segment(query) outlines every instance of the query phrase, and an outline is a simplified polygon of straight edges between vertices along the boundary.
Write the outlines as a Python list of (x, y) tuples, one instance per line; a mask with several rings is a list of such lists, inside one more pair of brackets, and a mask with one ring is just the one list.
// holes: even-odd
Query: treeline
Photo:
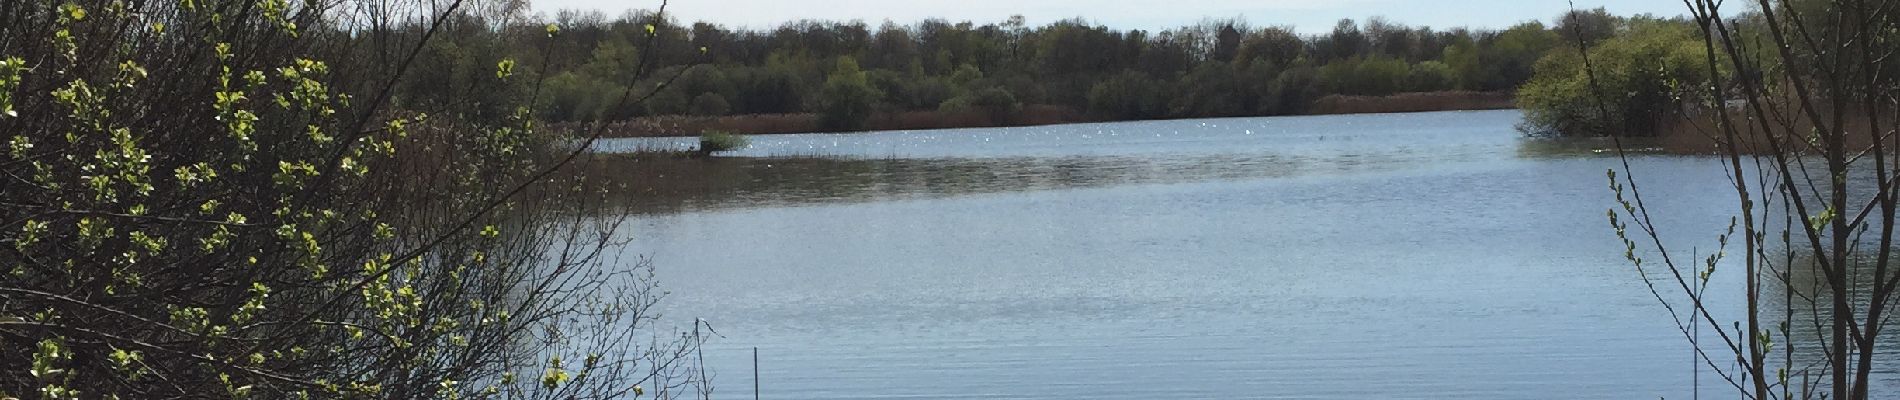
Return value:
[[(547, 79), (533, 90), (543, 100), (537, 116), (546, 121), (574, 121), (602, 117), (612, 120), (661, 115), (724, 115), (816, 112), (830, 129), (855, 129), (872, 113), (928, 110), (980, 111), (1003, 117), (1028, 104), (1047, 104), (1079, 110), (1102, 120), (1295, 114), (1306, 112), (1316, 99), (1329, 95), (1376, 95), (1452, 90), (1509, 92), (1530, 78), (1536, 62), (1574, 31), (1598, 31), (1529, 21), (1502, 30), (1446, 29), (1407, 26), (1374, 16), (1363, 23), (1341, 19), (1327, 34), (1303, 35), (1288, 26), (1255, 27), (1241, 20), (1214, 20), (1159, 32), (1113, 29), (1076, 18), (1032, 27), (1020, 17), (989, 24), (931, 19), (907, 25), (887, 22), (874, 27), (863, 22), (797, 21), (768, 30), (736, 30), (708, 22), (648, 24), (652, 14), (638, 10), (612, 19), (599, 12), (562, 11), (552, 16), (528, 17), (518, 12), (497, 16), (465, 15), (423, 56), (433, 64), (463, 67), (423, 70), (406, 98), (417, 102), (456, 101), (464, 94), (436, 93), (437, 82), (477, 79), (502, 59), (513, 59), (518, 73)], [(653, 78), (633, 85), (649, 87), (671, 83), (639, 107), (609, 107), (615, 95), (627, 89), (625, 78), (644, 68), (654, 69)], [(545, 39), (550, 24), (560, 30), (555, 40)], [(650, 44), (650, 55), (633, 51)]]

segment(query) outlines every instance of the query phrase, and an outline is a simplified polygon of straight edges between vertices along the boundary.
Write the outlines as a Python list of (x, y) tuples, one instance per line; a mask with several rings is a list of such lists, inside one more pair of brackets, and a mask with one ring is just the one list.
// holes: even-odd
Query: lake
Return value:
[[(1698, 374), (1705, 394), (1731, 392), (1691, 355), (1689, 344), (1628, 262), (1603, 213), (1614, 204), (1604, 171), (1620, 164), (1604, 143), (1529, 140), (1513, 129), (1522, 114), (1505, 111), (1184, 120), (931, 131), (755, 136), (751, 148), (714, 160), (691, 160), (641, 171), (648, 186), (629, 199), (639, 212), (626, 226), (630, 253), (652, 257), (658, 266), (669, 320), (705, 319), (722, 335), (704, 349), (721, 398), (751, 396), (753, 347), (757, 347), (763, 399), (939, 398), (1028, 399), (1279, 398), (1688, 398)], [(1630, 159), (1669, 243), (1681, 251), (1711, 252), (1736, 207), (1719, 159), (1638, 154)], [(600, 143), (605, 151), (669, 145), (690, 139), (622, 139)], [(1714, 281), (1716, 299), (1740, 280), (1728, 272)], [(1884, 368), (1877, 391), (1896, 392), (1893, 368)]]

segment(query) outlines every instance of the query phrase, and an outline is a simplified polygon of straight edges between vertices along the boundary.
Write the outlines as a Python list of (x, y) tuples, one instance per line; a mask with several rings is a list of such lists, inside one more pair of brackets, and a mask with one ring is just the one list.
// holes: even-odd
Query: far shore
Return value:
[[(748, 135), (787, 134), (837, 131), (821, 129), (815, 113), (792, 113), (719, 116), (669, 116), (647, 117), (611, 123), (605, 128), (604, 137), (666, 137), (697, 136), (705, 132), (718, 131)], [(995, 116), (980, 112), (911, 111), (876, 113), (866, 120), (864, 128), (856, 131), (878, 131), (1027, 126), (1095, 122), (1115, 122), (1120, 120), (1094, 118), (1074, 108), (1051, 105), (1025, 105), (1021, 112), (1005, 116)], [(1440, 92), (1404, 93), (1386, 96), (1354, 96), (1330, 95), (1316, 100), (1304, 115), (1317, 115), (1507, 109), (1516, 108), (1512, 94), (1504, 92), (1445, 91)], [(578, 123), (557, 123), (550, 126), (555, 129), (577, 128)]]

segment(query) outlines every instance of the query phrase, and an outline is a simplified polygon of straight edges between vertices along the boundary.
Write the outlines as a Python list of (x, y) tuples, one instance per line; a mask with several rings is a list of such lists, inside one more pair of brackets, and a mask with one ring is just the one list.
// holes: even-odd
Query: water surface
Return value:
[[(1695, 362), (1682, 336), (1623, 256), (1603, 214), (1613, 203), (1604, 173), (1619, 161), (1587, 144), (1525, 140), (1513, 127), (1522, 115), (1503, 111), (1128, 122), (1019, 128), (760, 136), (733, 157), (630, 165), (640, 215), (627, 225), (632, 252), (655, 257), (671, 317), (704, 317), (724, 335), (705, 350), (723, 396), (750, 396), (752, 347), (758, 347), (764, 399), (930, 398), (1688, 398)], [(1735, 207), (1718, 159), (1640, 154), (1631, 160), (1672, 246), (1712, 250)], [(650, 139), (603, 142), (604, 151), (653, 145)], [(1704, 367), (1704, 394), (1720, 388)]]

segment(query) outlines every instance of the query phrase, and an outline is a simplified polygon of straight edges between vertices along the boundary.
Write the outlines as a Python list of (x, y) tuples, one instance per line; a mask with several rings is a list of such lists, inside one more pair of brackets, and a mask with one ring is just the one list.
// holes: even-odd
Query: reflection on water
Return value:
[[(712, 159), (610, 157), (600, 161), (608, 177), (630, 187), (635, 196), (622, 197), (639, 212), (655, 212), (742, 207), (770, 207), (815, 203), (932, 198), (952, 195), (1262, 178), (1324, 179), (1330, 175), (1431, 169), (1510, 158), (1509, 151), (1553, 157), (1590, 154), (1597, 142), (1539, 141), (1535, 147), (1520, 142), (1511, 134), (1478, 136), (1459, 124), (1407, 133), (1406, 137), (1393, 138), (1388, 133), (1411, 124), (1335, 116), (1306, 117), (1139, 122), (997, 129), (756, 136), (753, 148)], [(608, 140), (597, 147), (604, 151), (692, 147), (695, 138), (637, 138)], [(1472, 119), (1508, 122), (1516, 112), (1420, 113), (1411, 117), (1439, 123)], [(1156, 127), (1167, 127), (1164, 133), (1140, 134)]]
[(1121, 156), (1041, 158), (921, 159), (758, 158), (682, 159), (623, 159), (607, 161), (610, 169), (627, 172), (616, 176), (642, 196), (629, 198), (640, 211), (668, 211), (738, 207), (772, 207), (798, 204), (928, 198), (955, 195), (1236, 179), (1304, 177), (1361, 171), (1392, 170), (1424, 165), (1426, 157), (1414, 154), (1357, 155), (1334, 158), (1299, 156), (1223, 154), (1217, 155), (1183, 155), (1160, 158)]
[[(760, 348), (763, 397), (801, 399), (906, 398), (1687, 398), (1697, 360), (1626, 261), (1602, 214), (1612, 203), (1603, 170), (1620, 165), (1598, 142), (1526, 140), (1511, 128), (1522, 116), (1514, 111), (1163, 121), (994, 129), (765, 136), (732, 156), (698, 160), (617, 158), (595, 166), (628, 189), (615, 197), (641, 214), (627, 226), (632, 252), (653, 256), (669, 290), (668, 315), (708, 320), (725, 336), (705, 349), (722, 388), (750, 387), (752, 347)], [(1631, 158), (1667, 240), (1678, 249), (1710, 249), (1734, 208), (1719, 159), (1638, 154)], [(623, 139), (601, 144), (604, 152), (654, 144)], [(1704, 388), (1723, 387), (1705, 370)], [(1733, 275), (1722, 275), (1715, 286), (1733, 286)]]

